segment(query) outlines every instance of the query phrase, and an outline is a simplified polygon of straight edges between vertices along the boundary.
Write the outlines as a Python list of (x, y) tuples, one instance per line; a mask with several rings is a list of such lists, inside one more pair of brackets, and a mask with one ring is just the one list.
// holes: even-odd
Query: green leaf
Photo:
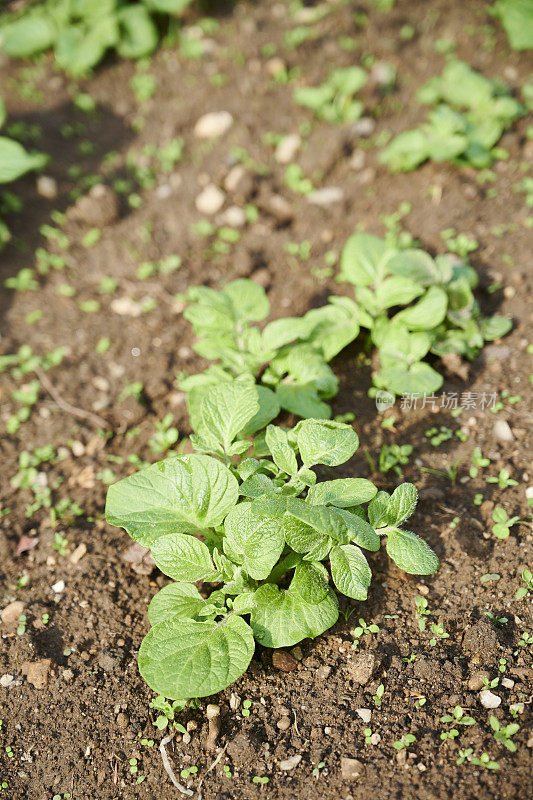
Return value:
[(193, 536), (181, 533), (173, 533), (158, 538), (151, 546), (151, 553), (157, 566), (163, 573), (177, 581), (188, 581), (193, 582), (201, 580), (215, 580), (218, 575), (218, 571), (213, 564), (208, 547), (201, 541)]
[(57, 28), (52, 17), (45, 8), (36, 8), (0, 27), (1, 51), (11, 58), (26, 58), (50, 48), (54, 43), (58, 33)]
[(325, 598), (317, 603), (306, 603), (297, 595), (288, 590), (280, 590), (276, 585), (266, 584), (255, 591), (256, 607), (252, 610), (250, 622), (254, 635), (258, 642), (264, 646), (274, 648), (289, 647), (308, 637), (313, 639), (336, 623), (338, 616), (338, 601), (333, 591), (329, 588)]
[[(326, 551), (324, 558), (329, 551), (332, 541), (330, 537), (291, 515), (286, 514), (282, 520), (283, 531), (286, 542), (291, 549), (300, 554), (306, 554), (310, 552), (319, 552)], [(321, 560), (316, 557), (315, 560)]]
[(206, 605), (206, 601), (200, 594), (195, 586), (189, 583), (174, 582), (162, 588), (152, 599), (148, 608), (148, 618), (152, 626), (169, 619), (173, 616), (178, 616), (182, 618), (195, 618), (199, 610)]
[(316, 390), (311, 386), (300, 386), (281, 383), (276, 388), (276, 395), (282, 408), (302, 418), (313, 418), (313, 417), (326, 419), (331, 416), (331, 409), (329, 405), (321, 400)]
[(311, 505), (325, 505), (330, 504), (340, 508), (348, 508), (369, 501), (376, 495), (377, 489), (371, 481), (359, 478), (344, 478), (318, 483), (308, 489), (307, 500)]
[(507, 334), (512, 327), (512, 322), (509, 318), (496, 315), (488, 318), (483, 318), (480, 322), (481, 331), (485, 340), (492, 341)]
[(259, 321), (265, 318), (269, 314), (270, 306), (265, 290), (259, 284), (252, 280), (248, 279), (238, 279), (227, 284), (224, 288), (224, 293), (231, 301), (236, 319), (244, 321)]
[(361, 550), (356, 546), (349, 544), (332, 548), (329, 556), (333, 581), (338, 590), (344, 595), (359, 600), (366, 600), (368, 588), (371, 582), (372, 575), (371, 570)]
[(411, 280), (423, 286), (428, 286), (440, 280), (440, 272), (433, 258), (426, 252), (420, 249), (408, 248), (406, 249), (397, 251), (390, 259), (388, 263), (388, 268), (393, 274), (402, 276)]
[(255, 645), (251, 628), (240, 616), (232, 615), (219, 622), (209, 621), (203, 622), (175, 617), (152, 628), (142, 642), (139, 653), (139, 671), (151, 689), (167, 698), (173, 699), (210, 696), (225, 688), (239, 678), (246, 670), (254, 653)]
[(384, 491), (379, 491), (378, 493), (369, 504), (367, 513), (369, 521), (374, 529), (385, 527), (387, 524), (387, 512), (390, 495)]
[(158, 32), (146, 8), (141, 5), (133, 5), (119, 9), (117, 15), (120, 36), (117, 46), (117, 51), (122, 58), (140, 58), (149, 54), (155, 50), (158, 42)]
[(341, 267), (338, 280), (347, 281), (355, 285), (364, 287), (374, 284), (379, 277), (388, 247), (384, 240), (372, 235), (363, 233), (357, 233), (350, 236), (344, 247), (341, 258)]
[(208, 439), (211, 438), (221, 445), (224, 452), (228, 452), (233, 441), (239, 433), (259, 411), (259, 404), (255, 386), (235, 381), (231, 383), (221, 383), (215, 390), (206, 395), (202, 401), (201, 407), (202, 423), (199, 430), (200, 435)]
[(239, 489), (240, 494), (246, 497), (257, 498), (275, 491), (276, 489), (272, 479), (262, 473), (255, 473), (244, 480)]
[(387, 165), (392, 172), (409, 171), (414, 169), (429, 157), (429, 147), (427, 138), (421, 130), (417, 129), (413, 129), (399, 134), (390, 143), (379, 155), (379, 161)]
[(224, 523), (225, 535), (223, 542), (224, 552), (237, 563), (243, 564), (248, 574), (256, 580), (263, 580), (267, 578), (282, 553), (285, 543), (283, 527), (278, 519), (260, 517), (253, 514), (251, 503), (247, 502), (242, 502), (230, 511)]
[(394, 526), (399, 525), (410, 517), (415, 511), (418, 498), (418, 492), (415, 486), (410, 483), (404, 483), (397, 487), (391, 496), (387, 506), (387, 524)]
[(348, 460), (358, 448), (359, 440), (355, 430), (349, 425), (337, 422), (312, 419), (305, 419), (296, 426), (298, 448), (305, 466), (309, 466), (317, 464), (324, 464), (328, 466), (337, 466)]
[(406, 305), (420, 295), (423, 291), (422, 287), (411, 279), (398, 275), (394, 275), (387, 278), (377, 286), (375, 293), (375, 299), (380, 309), (385, 309), (400, 305)]
[(155, 11), (166, 14), (176, 15), (182, 12), (191, 4), (192, 0), (143, 0), (147, 7)]
[(17, 142), (6, 137), (0, 136), (0, 184), (11, 182), (31, 170), (41, 168), (47, 161), (47, 156), (43, 154), (30, 154)]
[(287, 432), (283, 428), (272, 425), (268, 425), (266, 431), (265, 440), (274, 461), (280, 470), (290, 475), (295, 475), (298, 470), (298, 466), (296, 456), (293, 449), (289, 443)]
[(352, 542), (371, 551), (375, 551), (379, 550), (380, 544), (380, 540), (373, 528), (364, 518), (345, 509), (337, 509), (337, 513), (342, 519), (346, 527), (349, 539)]
[(446, 291), (440, 287), (435, 286), (431, 286), (423, 297), (413, 306), (399, 312), (393, 318), (395, 322), (400, 322), (410, 330), (417, 331), (431, 330), (441, 324), (445, 318), (448, 305), (448, 297)]
[(328, 592), (328, 573), (321, 563), (314, 563), (307, 561), (303, 561), (296, 565), (293, 577), (290, 586), (290, 593), (296, 595), (306, 603), (318, 603), (325, 599)]
[(427, 575), (437, 571), (439, 564), (439, 560), (429, 545), (417, 535), (409, 531), (395, 529), (387, 532), (387, 551), (389, 555), (399, 568), (411, 574)]
[(259, 405), (259, 409), (240, 432), (240, 437), (246, 437), (266, 427), (267, 424), (277, 417), (280, 411), (280, 404), (274, 392), (265, 387), (256, 385), (255, 388)]
[(55, 45), (55, 58), (58, 66), (77, 78), (83, 76), (102, 59), (107, 49), (117, 44), (119, 36), (117, 18), (113, 15), (98, 18), (90, 24), (73, 25), (64, 29), (60, 34)]
[(106, 504), (106, 518), (109, 523), (126, 529), (134, 540), (148, 547), (161, 536), (178, 531), (191, 533), (220, 525), (226, 515), (238, 501), (238, 483), (228, 468), (216, 460), (204, 455), (193, 454), (168, 458), (125, 478), (109, 487)]
[(410, 394), (432, 394), (438, 390), (442, 385), (443, 381), (443, 377), (428, 364), (423, 362), (417, 362), (409, 366), (401, 365), (394, 367), (382, 368), (378, 375), (378, 381), (390, 391), (397, 395)]
[(494, 5), (494, 10), (500, 18), (513, 50), (522, 50), (533, 49), (533, 8), (531, 0), (499, 0)]

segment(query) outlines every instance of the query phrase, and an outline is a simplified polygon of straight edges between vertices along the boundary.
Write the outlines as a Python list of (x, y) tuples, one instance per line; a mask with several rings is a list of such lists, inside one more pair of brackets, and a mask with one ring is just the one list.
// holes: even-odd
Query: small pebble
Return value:
[(283, 716), (277, 723), (277, 728), (282, 731), (288, 730), (290, 726), (290, 721), (289, 717)]
[(58, 194), (58, 190), (57, 181), (52, 177), (44, 175), (40, 175), (37, 179), (36, 185), (37, 187), (37, 192), (40, 196), (50, 200), (52, 200), (56, 198)]
[(298, 663), (294, 656), (287, 652), (282, 650), (278, 650), (273, 652), (272, 663), (275, 668), (285, 672), (289, 672), (295, 669), (298, 665)]
[(489, 679), (489, 673), (483, 670), (473, 673), (468, 682), (468, 688), (472, 691), (476, 691), (481, 690), (484, 685), (484, 679)]
[(496, 439), (500, 441), (505, 443), (512, 442), (515, 438), (511, 429), (509, 425), (506, 421), (502, 419), (498, 419), (494, 424), (493, 429), (493, 433)]
[(51, 587), (54, 592), (54, 593), (58, 594), (64, 591), (65, 587), (65, 581), (61, 580), (57, 582)]
[(494, 709), (499, 707), (501, 703), (501, 698), (496, 695), (489, 690), (482, 690), (479, 695), (480, 701), (483, 706), (488, 709)]
[(194, 135), (199, 138), (212, 138), (224, 135), (233, 125), (233, 117), (228, 111), (217, 111), (207, 113), (198, 119), (194, 128)]
[(124, 728), (128, 727), (129, 723), (129, 719), (127, 715), (122, 712), (118, 714), (116, 718), (117, 724), (119, 728)]
[(69, 559), (72, 564), (78, 564), (80, 560), (84, 557), (87, 551), (87, 547), (84, 543), (80, 543), (71, 554)]
[(0, 677), (0, 685), (5, 688), (8, 688), (12, 683), (14, 679), (14, 676), (6, 673)]
[(207, 185), (197, 197), (195, 203), (196, 209), (201, 213), (207, 215), (214, 215), (222, 208), (225, 198), (225, 194), (213, 183)]
[(313, 192), (307, 196), (308, 202), (314, 205), (321, 206), (323, 207), (342, 201), (344, 197), (344, 193), (342, 189), (338, 187), (324, 187)]
[(501, 683), (504, 688), (510, 689), (514, 687), (515, 683), (512, 679), (505, 677), (503, 677)]
[(356, 709), (356, 712), (363, 722), (367, 724), (370, 722), (371, 718), (371, 710), (366, 708), (358, 708), (360, 709)]
[(301, 138), (299, 134), (295, 133), (286, 136), (282, 139), (276, 148), (274, 155), (276, 161), (281, 164), (287, 164), (293, 161), (301, 145)]
[(300, 762), (302, 758), (301, 754), (297, 754), (285, 760), (284, 760), (279, 763), (279, 768), (284, 771), (289, 771), (295, 768)]

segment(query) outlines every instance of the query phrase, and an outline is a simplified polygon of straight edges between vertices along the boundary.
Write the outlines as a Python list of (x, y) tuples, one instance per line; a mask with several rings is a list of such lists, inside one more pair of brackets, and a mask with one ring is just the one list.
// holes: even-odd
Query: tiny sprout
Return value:
[(352, 645), (352, 649), (357, 649), (358, 644), (358, 640), (364, 635), (369, 634), (367, 635), (375, 634), (379, 633), (380, 628), (377, 624), (373, 623), (369, 625), (361, 618), (359, 618), (359, 625), (351, 631), (352, 635), (356, 641)]
[(380, 684), (377, 689), (376, 692), (377, 693), (373, 696), (373, 700), (376, 707), (381, 707), (382, 703), (382, 699), (384, 694), (384, 684)]
[(512, 741), (512, 737), (519, 731), (520, 727), (518, 723), (511, 723), (505, 726), (502, 726), (497, 718), (493, 715), (489, 718), (489, 722), (494, 732), (494, 738), (499, 741), (511, 752), (515, 752), (517, 748), (516, 744)]
[(399, 751), (407, 748), (416, 741), (416, 735), (408, 733), (404, 735), (398, 740), (393, 743), (394, 748)]
[(242, 706), (243, 704), (242, 716), (247, 718), (250, 714), (250, 708), (252, 704), (250, 700), (244, 700)]
[(526, 568), (521, 572), (521, 577), (525, 585), (518, 588), (516, 592), (515, 599), (520, 600), (527, 596), (528, 592), (533, 592), (533, 576), (532, 571)]
[(431, 623), (430, 628), (433, 636), (428, 643), (432, 646), (436, 646), (438, 639), (445, 639), (449, 638), (449, 634), (444, 630), (442, 623)]
[(415, 596), (416, 616), (418, 619), (418, 623), (420, 631), (424, 631), (426, 628), (426, 620), (424, 617), (430, 614), (428, 607), (428, 603), (427, 599), (419, 595)]
[(326, 762), (322, 761), (317, 764), (317, 765), (312, 771), (313, 776), (317, 777), (318, 779), (320, 775), (325, 766), (325, 763)]
[(269, 782), (269, 778), (265, 776), (254, 776), (252, 780), (252, 782), (257, 784), (261, 784), (263, 785), (268, 783)]

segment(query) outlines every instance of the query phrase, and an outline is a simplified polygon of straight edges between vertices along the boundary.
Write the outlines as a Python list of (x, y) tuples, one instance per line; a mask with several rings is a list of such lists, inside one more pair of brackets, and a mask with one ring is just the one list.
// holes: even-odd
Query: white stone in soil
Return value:
[(286, 136), (280, 141), (276, 148), (274, 155), (276, 161), (281, 164), (287, 164), (293, 161), (301, 145), (301, 138), (299, 134), (295, 133)]
[(224, 192), (213, 183), (207, 185), (197, 197), (195, 202), (196, 208), (200, 213), (210, 216), (216, 214), (223, 206), (225, 198)]
[(194, 130), (194, 135), (199, 138), (214, 138), (224, 135), (230, 129), (233, 124), (233, 117), (228, 111), (213, 111), (204, 115), (197, 120)]
[(501, 703), (501, 698), (499, 697), (489, 690), (482, 690), (479, 695), (481, 704), (488, 709), (494, 709), (498, 707)]

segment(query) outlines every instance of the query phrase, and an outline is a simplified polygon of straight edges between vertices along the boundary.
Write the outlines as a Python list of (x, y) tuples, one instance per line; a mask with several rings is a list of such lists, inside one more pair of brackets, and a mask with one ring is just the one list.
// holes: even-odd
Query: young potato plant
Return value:
[[(47, 160), (47, 155), (38, 153), (28, 153), (20, 143), (0, 134), (0, 185), (10, 183), (31, 170), (43, 168)], [(0, 249), (10, 238), (9, 230), (0, 218)], [(6, 111), (4, 102), (0, 97), (0, 129), (4, 125), (6, 118)]]
[(314, 638), (330, 628), (338, 619), (339, 605), (332, 583), (340, 593), (360, 601), (366, 599), (372, 573), (362, 550), (378, 551), (381, 536), (387, 536), (387, 552), (400, 568), (415, 574), (430, 574), (438, 568), (438, 559), (423, 539), (401, 527), (415, 509), (418, 494), (413, 484), (402, 484), (391, 494), (380, 491), (367, 479), (345, 478), (318, 481), (316, 466), (336, 467), (347, 461), (358, 448), (358, 436), (350, 425), (327, 420), (305, 419), (289, 430), (268, 423), (263, 436), (253, 437), (273, 414), (273, 408), (250, 379), (219, 384), (203, 397), (192, 441), (197, 453), (172, 456), (114, 484), (107, 492), (106, 520), (125, 529), (135, 541), (150, 549), (158, 568), (174, 581), (154, 596), (147, 611), (152, 627), (139, 648), (139, 671), (152, 689), (170, 700), (208, 696), (225, 688), (245, 672), (254, 653), (255, 641), (268, 648), (291, 647), (305, 638)]
[(261, 330), (257, 324), (266, 318), (270, 311), (270, 304), (264, 289), (250, 279), (239, 279), (228, 283), (220, 292), (203, 286), (189, 288), (185, 296), (188, 306), (183, 314), (192, 324), (198, 340), (194, 345), (195, 351), (205, 358), (219, 362), (200, 374), (181, 378), (180, 387), (187, 392), (187, 402), (192, 425), (195, 429), (201, 418), (201, 403), (204, 395), (211, 392), (214, 386), (241, 376), (250, 376), (259, 383), (259, 395), (272, 405), (272, 419), (283, 409), (302, 417), (330, 418), (331, 410), (326, 400), (336, 395), (339, 382), (327, 363), (359, 334), (357, 306), (349, 298), (334, 298), (327, 306), (309, 311), (302, 318), (283, 318), (269, 323)]
[(159, 34), (154, 15), (179, 15), (193, 0), (102, 0), (46, 0), (36, 5), (28, 4), (17, 14), (7, 12), (0, 17), (0, 50), (8, 56), (15, 58), (25, 58), (35, 56), (52, 48), (58, 66), (76, 77), (83, 76), (100, 62), (108, 50), (114, 48), (120, 56), (127, 58), (138, 58), (148, 55), (155, 50), (159, 39)]
[(348, 281), (354, 285), (360, 326), (369, 328), (372, 342), (379, 350), (380, 369), (374, 380), (375, 386), (395, 394), (432, 393), (440, 388), (444, 378), (424, 359), (429, 352), (439, 356), (454, 352), (473, 360), (486, 341), (501, 337), (511, 329), (511, 320), (501, 316), (483, 317), (473, 292), (478, 280), (475, 270), (464, 261), (454, 263), (449, 256), (432, 257), (421, 249), (399, 249), (376, 236), (357, 232), (347, 240), (341, 259), (340, 281)]
[(526, 112), (522, 104), (512, 97), (507, 88), (499, 82), (487, 79), (464, 62), (453, 60), (447, 64), (441, 75), (431, 78), (418, 93), (419, 102), (436, 106), (428, 115), (428, 121), (419, 127), (399, 134), (381, 153), (380, 160), (394, 172), (412, 170), (428, 159), (437, 162), (446, 161), (471, 166), (479, 169), (489, 167), (497, 157), (493, 149), (503, 134), (515, 120), (523, 116)]
[(322, 85), (314, 87), (302, 87), (295, 90), (294, 97), (295, 102), (312, 110), (317, 117), (331, 123), (337, 124), (356, 121), (362, 115), (364, 108), (363, 102), (355, 98), (356, 93), (365, 85), (367, 78), (365, 70), (358, 66), (352, 66), (332, 70), (326, 80)]

